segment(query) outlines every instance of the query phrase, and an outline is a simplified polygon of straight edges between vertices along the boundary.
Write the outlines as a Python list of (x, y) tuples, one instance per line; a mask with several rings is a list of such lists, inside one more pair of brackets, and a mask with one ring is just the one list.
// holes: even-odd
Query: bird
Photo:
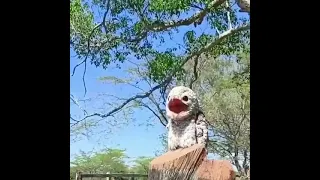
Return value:
[(205, 118), (204, 114), (201, 109), (199, 101), (195, 92), (189, 88), (184, 86), (175, 86), (169, 93), (167, 98), (166, 107), (166, 114), (168, 118), (168, 123), (166, 127), (168, 128), (168, 151), (172, 151), (183, 148), (182, 149), (190, 147), (196, 144), (204, 144), (207, 148), (208, 138), (208, 124)]
[(246, 12), (250, 14), (250, 0), (236, 0), (237, 5), (240, 7), (239, 13), (240, 12)]

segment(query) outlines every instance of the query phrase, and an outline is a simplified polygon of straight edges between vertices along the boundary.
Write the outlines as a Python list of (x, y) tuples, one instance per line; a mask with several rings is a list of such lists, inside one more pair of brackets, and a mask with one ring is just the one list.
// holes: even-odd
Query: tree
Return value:
[(135, 164), (134, 165), (131, 169), (134, 173), (143, 174), (147, 174), (149, 169), (148, 168), (150, 163), (153, 159), (153, 157), (145, 157), (141, 156), (143, 157), (139, 157), (136, 159), (134, 161)]
[(229, 58), (223, 57), (212, 60), (212, 59), (207, 60), (197, 71), (198, 75), (197, 81), (194, 81), (193, 88), (198, 94), (204, 108), (206, 114), (206, 118), (209, 122), (211, 127), (210, 143), (209, 147), (211, 152), (231, 160), (241, 174), (246, 176), (250, 163), (250, 61), (248, 46), (239, 52), (233, 57)]
[(124, 150), (118, 149), (107, 149), (109, 148), (97, 152), (89, 153), (81, 152), (80, 155), (77, 155), (74, 160), (70, 163), (70, 178), (74, 178), (75, 177), (75, 173), (79, 171), (85, 173), (105, 173), (110, 172), (115, 173), (128, 172), (129, 169), (124, 160), (127, 158), (127, 157)]
[[(221, 156), (219, 157), (230, 159), (242, 176), (246, 176), (250, 163), (250, 77), (250, 65), (249, 46), (245, 46), (247, 47), (238, 52), (232, 57), (225, 57), (215, 58), (201, 57), (201, 64), (195, 67), (195, 63), (187, 63), (184, 67), (187, 72), (194, 71), (178, 83), (181, 85), (192, 86), (194, 91), (198, 94), (199, 98), (207, 119), (210, 125), (209, 138), (209, 152)], [(160, 154), (166, 151), (167, 147), (167, 133), (160, 137), (164, 147)]]
[(125, 163), (125, 159), (130, 158), (126, 154), (124, 150), (118, 149), (107, 149), (109, 148), (96, 152), (90, 152), (86, 153), (82, 151), (75, 158), (70, 164), (70, 179), (74, 179), (76, 175), (76, 172), (91, 173), (95, 174), (98, 173), (127, 173), (148, 174), (148, 168), (149, 164), (153, 158), (151, 157), (139, 157), (133, 160), (134, 164), (131, 168)]
[[(137, 89), (137, 93), (131, 97), (118, 97), (114, 95), (107, 95), (109, 104), (106, 112), (85, 113), (81, 118), (75, 118), (70, 114), (70, 124), (72, 132), (80, 132), (85, 127), (91, 128), (96, 122), (119, 123), (114, 117), (140, 107), (151, 112), (165, 126), (167, 121), (164, 111), (166, 96), (171, 87), (181, 83), (191, 87), (199, 94), (205, 108), (207, 117), (212, 124), (212, 129), (215, 133), (211, 138), (212, 145), (210, 151), (219, 154), (223, 157), (230, 158), (241, 173), (249, 163), (249, 123), (250, 119), (249, 112), (249, 85), (250, 65), (248, 56), (250, 41), (250, 21), (247, 16), (243, 16), (239, 13), (234, 1), (218, 0), (211, 1), (203, 0), (149, 0), (134, 0), (130, 1), (108, 0), (101, 1), (97, 0), (90, 1), (70, 0), (70, 45), (81, 61), (74, 69), (72, 74), (76, 73), (77, 67), (84, 66), (83, 78), (85, 93), (86, 89), (84, 79), (87, 65), (91, 63), (97, 67), (106, 69), (112, 64), (116, 64), (120, 70), (122, 62), (131, 65), (126, 71), (130, 74), (130, 78), (126, 79), (117, 77), (101, 77), (102, 81), (128, 85)], [(178, 35), (183, 37), (181, 42), (173, 42)], [(243, 164), (239, 164), (239, 158), (243, 156)], [(208, 26), (208, 31), (202, 30), (203, 26)]]
[[(148, 174), (149, 166), (150, 162), (155, 158), (151, 157), (146, 157), (142, 156), (137, 158), (133, 161), (134, 163), (134, 165), (130, 168), (130, 172), (136, 173), (139, 174)], [(148, 178), (138, 178), (141, 180), (145, 180)]]
[[(243, 37), (248, 37), (248, 32), (250, 25), (247, 18), (239, 17), (236, 6), (230, 6), (235, 3), (223, 0), (207, 1), (202, 1), (168, 0), (164, 1), (156, 0), (149, 1), (145, 0), (122, 1), (114, 0), (96, 0), (90, 1), (70, 0), (70, 46), (76, 53), (78, 58), (83, 60), (74, 68), (72, 74), (74, 74), (78, 66), (82, 65), (86, 67), (87, 63), (106, 69), (112, 63), (116, 63), (120, 69), (119, 63), (128, 63), (130, 58), (134, 57), (136, 61), (142, 62), (135, 64), (143, 67), (142, 76), (143, 81), (148, 83), (149, 87), (133, 97), (122, 99), (117, 98), (116, 102), (120, 102), (108, 112), (100, 113), (85, 114), (82, 118), (77, 119), (70, 116), (71, 129), (75, 128), (89, 119), (95, 117), (99, 117), (103, 119), (109, 119), (116, 114), (125, 109), (125, 107), (136, 106), (143, 107), (157, 115), (161, 123), (166, 124), (166, 119), (163, 115), (163, 106), (155, 105), (154, 101), (160, 101), (163, 105), (168, 87), (172, 86), (186, 74), (183, 67), (188, 61), (196, 61), (200, 55), (209, 55), (217, 57), (221, 55), (230, 55), (243, 46)], [(170, 40), (188, 25), (191, 30), (184, 32), (184, 43), (161, 49), (154, 47), (154, 43), (165, 47)], [(213, 32), (197, 32), (201, 24), (206, 24)], [(156, 108), (150, 108), (150, 104), (154, 105)], [(82, 75), (85, 77), (86, 68)], [(141, 87), (138, 80), (137, 87)], [(146, 98), (150, 102), (144, 102)], [(162, 99), (157, 99), (157, 97), (162, 97)], [(103, 11), (103, 15), (99, 14)]]

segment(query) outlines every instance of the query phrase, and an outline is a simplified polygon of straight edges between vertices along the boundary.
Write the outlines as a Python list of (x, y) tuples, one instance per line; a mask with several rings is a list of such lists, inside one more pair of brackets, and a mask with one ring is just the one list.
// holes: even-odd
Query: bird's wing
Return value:
[(208, 124), (203, 113), (199, 113), (197, 116), (196, 125), (196, 129), (197, 143), (200, 144), (205, 144), (207, 147), (208, 139)]

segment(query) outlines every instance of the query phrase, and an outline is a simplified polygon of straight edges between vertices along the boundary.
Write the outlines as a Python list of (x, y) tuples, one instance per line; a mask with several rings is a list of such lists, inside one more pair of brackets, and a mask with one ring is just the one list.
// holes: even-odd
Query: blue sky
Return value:
[[(79, 150), (88, 151), (93, 149), (97, 150), (106, 147), (125, 148), (129, 157), (148, 156), (154, 156), (155, 152), (161, 148), (161, 143), (159, 140), (159, 136), (167, 131), (160, 122), (155, 120), (152, 127), (132, 125), (127, 126), (115, 133), (107, 134), (108, 138), (97, 142), (97, 140), (101, 135), (92, 137), (89, 139), (84, 139), (70, 145), (70, 155), (72, 159)], [(95, 97), (98, 93), (108, 93), (116, 95), (120, 97), (132, 97), (132, 92), (136, 91), (134, 88), (127, 86), (107, 84), (101, 82), (97, 78), (104, 76), (109, 76), (124, 77), (124, 72), (123, 70), (129, 67), (127, 63), (121, 64), (122, 69), (116, 69), (113, 64), (106, 70), (88, 64), (85, 78), (87, 90), (88, 91), (85, 98)], [(75, 76), (71, 76), (70, 93), (82, 100), (84, 94), (84, 87), (82, 81), (82, 77), (84, 66), (78, 66)], [(166, 41), (165, 46), (158, 46), (158, 44), (153, 44), (156, 48), (164, 50), (171, 47), (176, 47), (178, 43), (183, 44), (183, 34), (187, 31), (192, 29), (189, 27), (185, 27), (179, 28), (180, 32), (175, 34), (174, 39), (170, 40), (168, 36), (164, 36)], [(147, 121), (152, 114), (147, 110), (136, 110), (134, 114), (140, 121)], [(70, 70), (71, 73), (75, 65), (81, 61), (74, 56), (74, 53), (71, 49)], [(204, 24), (197, 28), (196, 32), (201, 32), (209, 30), (207, 23), (202, 23)], [(77, 108), (71, 108), (71, 114), (78, 114), (82, 112)]]
[[(70, 144), (70, 154), (71, 160), (74, 156), (74, 154), (79, 153), (80, 150), (85, 151), (98, 150), (105, 147), (126, 149), (127, 155), (132, 158), (140, 156), (154, 156), (157, 150), (161, 149), (161, 143), (159, 140), (159, 136), (165, 132), (166, 132), (166, 128), (158, 121), (154, 118), (151, 122), (154, 126), (137, 126), (142, 122), (146, 122), (153, 115), (147, 110), (136, 110), (133, 115), (137, 120), (137, 121), (121, 128), (112, 133), (101, 134), (87, 138), (81, 140)], [(106, 84), (98, 80), (99, 77), (106, 76), (124, 77), (125, 75), (124, 70), (129, 67), (128, 63), (120, 64), (122, 68), (118, 69), (111, 65), (106, 71), (101, 68), (98, 68), (88, 63), (85, 79), (88, 92), (84, 98), (84, 89), (82, 81), (82, 74), (84, 69), (83, 65), (78, 67), (75, 76), (70, 77), (70, 92), (79, 99), (95, 97), (100, 93), (106, 93), (115, 95), (120, 97), (127, 98), (132, 96), (137, 90), (129, 86)], [(164, 46), (160, 47), (156, 44), (153, 45), (160, 49), (164, 49), (177, 46), (177, 43), (182, 44), (184, 33), (189, 30), (194, 30), (198, 33), (201, 32), (213, 33), (213, 30), (209, 28), (207, 23), (205, 21), (195, 30), (191, 24), (189, 27), (183, 27), (179, 29), (179, 34), (175, 33), (173, 41), (169, 39), (168, 36), (164, 36), (166, 42)], [(74, 53), (71, 49), (70, 66), (70, 71), (71, 73), (74, 67), (80, 60), (74, 57)], [(72, 115), (83, 113), (76, 107), (71, 107), (70, 111)], [(89, 115), (95, 111), (89, 107), (85, 107), (88, 111)]]
[[(166, 129), (159, 123), (155, 122), (153, 127), (149, 127), (133, 125), (126, 126), (114, 133), (104, 134), (108, 137), (97, 142), (101, 135), (94, 136), (77, 142), (70, 145), (70, 154), (72, 159), (74, 154), (79, 152), (79, 150), (88, 151), (95, 149), (97, 150), (106, 147), (119, 148), (126, 149), (128, 154), (130, 157), (145, 156), (153, 156), (156, 149), (160, 147), (161, 144), (158, 139), (159, 135), (163, 133)], [(91, 66), (88, 66), (85, 78), (88, 92), (85, 98), (95, 97), (100, 93), (108, 93), (116, 95), (120, 97), (130, 97), (131, 93), (127, 93), (135, 90), (130, 88), (121, 86), (115, 86), (111, 84), (104, 84), (97, 79), (102, 76), (114, 76), (121, 77), (124, 73), (120, 70), (115, 69), (113, 70), (105, 70)], [(80, 99), (84, 97), (84, 89), (82, 81), (82, 77), (83, 67), (79, 67), (76, 72), (75, 76), (71, 77), (70, 92), (72, 94)], [(147, 111), (136, 110), (134, 116), (139, 117), (139, 121), (146, 121), (151, 114)], [(77, 59), (71, 58), (70, 71), (71, 71), (78, 61)], [(71, 108), (71, 114), (78, 114), (82, 112), (77, 108)], [(89, 114), (95, 112), (89, 110)]]
[[(159, 136), (167, 131), (160, 122), (155, 120), (153, 123), (153, 127), (147, 126), (149, 127), (144, 126), (130, 125), (122, 129), (118, 133), (108, 134), (107, 133), (108, 139), (101, 141), (98, 144), (96, 141), (98, 137), (93, 137), (79, 141), (79, 142), (71, 144), (70, 149), (71, 159), (74, 154), (79, 152), (79, 150), (88, 151), (92, 150), (93, 148), (98, 149), (108, 146), (109, 147), (123, 148), (127, 150), (127, 154), (131, 157), (146, 156), (154, 156), (156, 150), (161, 149), (161, 143), (159, 140)], [(85, 78), (87, 90), (88, 91), (85, 98), (95, 97), (98, 93), (104, 93), (113, 94), (120, 97), (131, 97), (136, 89), (130, 86), (106, 84), (98, 80), (99, 77), (106, 76), (124, 77), (124, 71), (128, 65), (127, 63), (123, 63), (121, 69), (114, 68), (114, 64), (106, 70), (88, 64)], [(81, 100), (84, 96), (84, 87), (82, 81), (82, 74), (84, 69), (83, 65), (78, 67), (75, 75), (71, 77), (70, 92)], [(152, 114), (147, 110), (136, 110), (134, 114), (140, 121), (147, 121)], [(181, 42), (183, 37), (184, 32), (180, 32), (178, 36), (175, 36), (174, 41), (172, 41), (166, 38), (166, 47), (172, 46), (176, 46), (176, 42)], [(72, 71), (74, 66), (81, 60), (71, 57), (70, 67), (70, 71)], [(71, 114), (77, 114), (82, 112), (77, 108), (71, 108)], [(74, 54), (71, 50), (71, 56)], [(163, 47), (158, 47), (164, 49)]]

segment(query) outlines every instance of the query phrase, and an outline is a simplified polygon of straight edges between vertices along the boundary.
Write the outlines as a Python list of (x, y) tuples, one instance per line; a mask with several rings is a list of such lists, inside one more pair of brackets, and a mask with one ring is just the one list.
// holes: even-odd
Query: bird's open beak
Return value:
[(183, 103), (182, 102), (180, 99), (174, 98), (169, 101), (169, 106), (177, 106)]
[(188, 106), (181, 101), (180, 99), (174, 98), (170, 100), (168, 106), (169, 110), (175, 113), (180, 113), (180, 112), (188, 110)]

